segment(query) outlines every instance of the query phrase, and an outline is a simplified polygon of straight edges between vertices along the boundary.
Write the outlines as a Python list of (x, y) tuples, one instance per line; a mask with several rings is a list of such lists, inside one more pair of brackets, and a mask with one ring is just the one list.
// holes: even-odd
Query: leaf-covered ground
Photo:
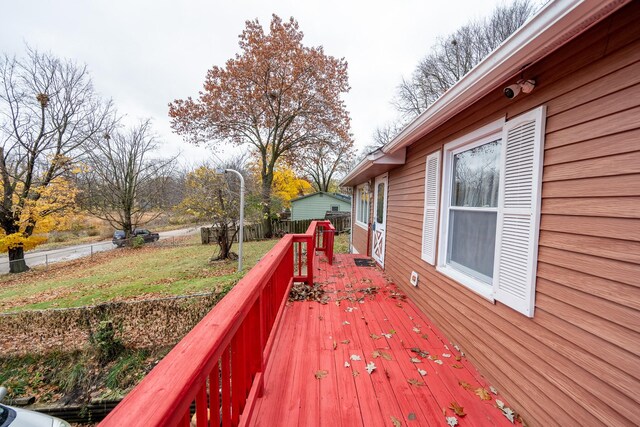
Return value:
[(8, 388), (8, 398), (34, 397), (38, 404), (57, 403), (64, 404), (82, 402), (88, 403), (92, 400), (108, 400), (121, 398), (147, 374), (168, 352), (169, 348), (135, 350), (126, 348), (113, 360), (106, 363), (100, 359), (92, 348), (88, 346), (86, 350), (67, 353), (57, 352), (41, 355), (28, 355), (20, 357), (0, 358), (0, 384)]

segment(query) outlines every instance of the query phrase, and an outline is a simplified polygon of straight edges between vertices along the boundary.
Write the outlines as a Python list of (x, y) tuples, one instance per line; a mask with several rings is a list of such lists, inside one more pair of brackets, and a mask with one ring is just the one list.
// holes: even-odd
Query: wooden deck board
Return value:
[[(457, 416), (460, 426), (512, 425), (496, 407), (495, 399), (501, 397), (491, 394), (491, 400), (483, 401), (475, 393), (476, 388), (490, 388), (467, 359), (463, 357), (411, 301), (402, 297), (396, 287), (386, 279), (379, 268), (354, 266), (353, 255), (337, 255), (333, 267), (316, 257), (315, 281), (322, 284), (330, 299), (326, 305), (315, 302), (294, 302), (286, 306), (282, 329), (276, 341), (270, 363), (265, 373), (265, 393), (258, 401), (249, 426), (393, 426), (395, 421), (404, 426), (447, 426), (446, 417), (455, 416), (450, 403), (455, 402), (464, 408), (465, 417)], [(415, 347), (430, 353), (433, 358), (423, 357), (410, 350)], [(370, 375), (366, 372), (366, 364), (372, 361), (377, 367)], [(365, 295), (360, 290), (374, 287), (377, 293)], [(360, 361), (349, 360), (353, 354), (360, 356)], [(364, 296), (364, 302), (348, 300)], [(428, 373), (420, 376), (419, 369)], [(443, 363), (437, 364), (435, 356)], [(391, 334), (390, 339), (382, 334)]]

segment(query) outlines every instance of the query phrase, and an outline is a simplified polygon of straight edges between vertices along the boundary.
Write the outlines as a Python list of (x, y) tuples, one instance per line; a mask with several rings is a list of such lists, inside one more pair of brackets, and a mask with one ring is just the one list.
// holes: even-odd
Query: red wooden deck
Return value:
[[(307, 302), (289, 303), (285, 309), (271, 360), (265, 372), (264, 393), (258, 400), (248, 424), (256, 426), (447, 426), (448, 417), (455, 417), (459, 426), (513, 425), (496, 405), (502, 397), (492, 393), (489, 386), (468, 361), (393, 284), (389, 283), (378, 268), (355, 266), (354, 255), (337, 255), (333, 267), (316, 257), (314, 281), (324, 283), (329, 303)], [(370, 375), (367, 371), (366, 365), (372, 362), (376, 368)], [(456, 415), (453, 408), (466, 415)]]

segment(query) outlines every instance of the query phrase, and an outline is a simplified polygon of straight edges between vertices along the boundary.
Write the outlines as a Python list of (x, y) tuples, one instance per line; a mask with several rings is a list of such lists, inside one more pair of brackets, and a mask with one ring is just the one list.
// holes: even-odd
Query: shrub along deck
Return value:
[(281, 329), (273, 350), (274, 356), (266, 371), (264, 396), (258, 400), (249, 424), (256, 426), (327, 426), (381, 426), (398, 425), (446, 426), (448, 422), (471, 426), (512, 425), (505, 415), (517, 418), (501, 400), (454, 344), (449, 343), (424, 314), (374, 267), (356, 267), (353, 255), (337, 255), (333, 267), (322, 261), (316, 262), (315, 283), (322, 282), (325, 290), (324, 298), (314, 293), (312, 297), (325, 302), (309, 301), (289, 303), (284, 312)]

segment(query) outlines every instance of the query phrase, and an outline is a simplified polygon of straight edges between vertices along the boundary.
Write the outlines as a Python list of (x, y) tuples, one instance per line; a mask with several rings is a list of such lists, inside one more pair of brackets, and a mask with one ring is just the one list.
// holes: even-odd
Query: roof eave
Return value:
[[(602, 1), (598, 0), (551, 1), (537, 14), (520, 28), (439, 98), (407, 126), (392, 140), (379, 150), (389, 155), (413, 143), (469, 106), (509, 79), (519, 74), (524, 67), (539, 60), (577, 36), (628, 2), (629, 0)], [(365, 158), (342, 179), (341, 186), (357, 185), (359, 176), (374, 164)]]

